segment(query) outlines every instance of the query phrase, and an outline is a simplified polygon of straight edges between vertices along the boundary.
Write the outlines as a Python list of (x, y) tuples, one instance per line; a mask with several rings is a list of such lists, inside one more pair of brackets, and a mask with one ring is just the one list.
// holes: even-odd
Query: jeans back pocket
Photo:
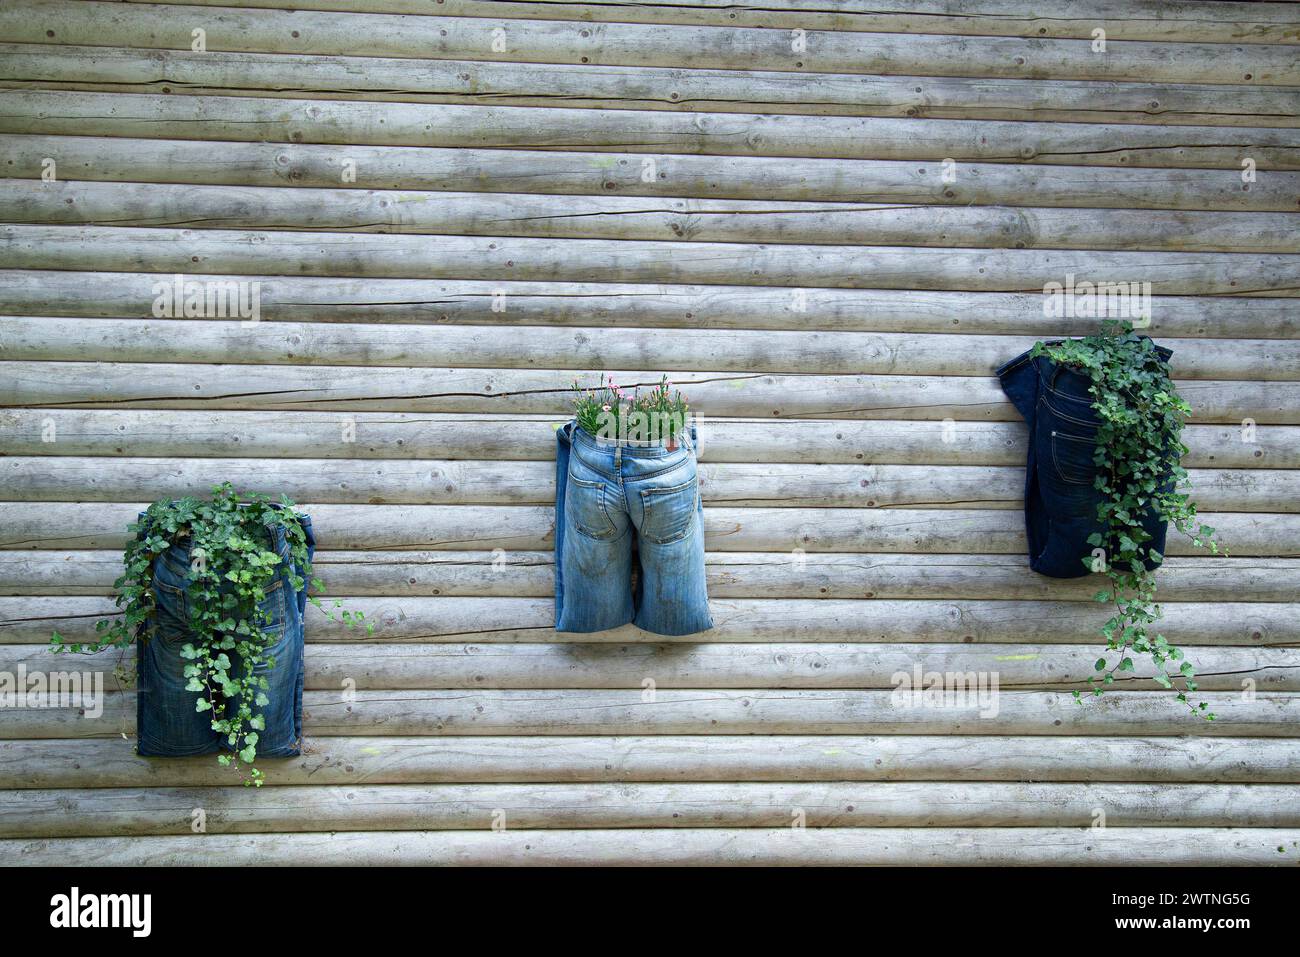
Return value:
[(190, 582), (188, 549), (174, 545), (154, 559), (151, 585), (154, 596), (154, 610), (151, 618), (152, 634), (164, 641), (179, 641), (187, 638), (190, 630), (191, 603), (187, 590)]
[(642, 489), (643, 518), (639, 533), (644, 539), (657, 544), (667, 544), (685, 539), (693, 532), (698, 504), (698, 481), (693, 469), (691, 476), (686, 482), (660, 488)]
[(606, 508), (606, 483), (601, 480), (580, 478), (570, 471), (568, 475), (568, 487), (565, 497), (565, 513), (575, 530), (592, 539), (607, 541), (616, 537), (617, 528)]
[(286, 584), (286, 574), (281, 570), (275, 580), (265, 586), (265, 597), (258, 602), (259, 624), (263, 631), (268, 633), (281, 630), (285, 627), (288, 616), (287, 597), (289, 590)]
[(1058, 477), (1065, 483), (1093, 486), (1099, 470), (1095, 460), (1097, 449), (1097, 441), (1095, 433), (1091, 436), (1071, 434), (1059, 429), (1051, 432), (1050, 441), (1053, 464)]

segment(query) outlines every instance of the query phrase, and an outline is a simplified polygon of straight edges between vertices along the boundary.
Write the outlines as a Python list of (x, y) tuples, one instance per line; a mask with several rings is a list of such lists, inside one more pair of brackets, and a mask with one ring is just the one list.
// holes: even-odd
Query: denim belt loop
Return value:
[(621, 474), (621, 460), (622, 444), (615, 444), (614, 453), (614, 469), (616, 476)]

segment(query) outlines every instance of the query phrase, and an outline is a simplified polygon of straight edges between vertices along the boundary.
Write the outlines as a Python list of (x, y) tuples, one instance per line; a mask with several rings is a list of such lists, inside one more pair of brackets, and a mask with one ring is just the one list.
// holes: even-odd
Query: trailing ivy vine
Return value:
[[(55, 632), (52, 646), (57, 652), (94, 653), (109, 648), (129, 648), (137, 639), (152, 640), (157, 630), (153, 570), (155, 560), (177, 542), (189, 544), (190, 566), (186, 587), (192, 639), (181, 647), (187, 691), (195, 693), (195, 710), (211, 714), (213, 731), (224, 734), (231, 753), (218, 754), (218, 763), (235, 768), (245, 784), (262, 785), (264, 774), (253, 765), (264, 720), (259, 710), (267, 705), (268, 680), (255, 672), (259, 666), (276, 667), (268, 648), (278, 637), (265, 632), (271, 616), (260, 607), (280, 573), (281, 557), (274, 549), (270, 528), (276, 525), (284, 531), (290, 554), (288, 585), (301, 592), (307, 579), (315, 591), (323, 592), (323, 584), (313, 576), (304, 527), (291, 499), (283, 496), (277, 504), (262, 495), (240, 495), (227, 483), (214, 487), (210, 502), (190, 497), (152, 503), (140, 521), (127, 527), (133, 534), (124, 552), (124, 574), (115, 581), (116, 603), (124, 611), (120, 617), (97, 621), (94, 642), (71, 642)], [(343, 619), (350, 627), (362, 623), (364, 614), (342, 610), (341, 602), (333, 602), (338, 616), (313, 595), (307, 599), (333, 620)]]
[[(1113, 684), (1117, 673), (1135, 671), (1134, 655), (1147, 656), (1155, 667), (1154, 680), (1177, 695), (1194, 713), (1213, 721), (1207, 702), (1192, 704), (1187, 695), (1197, 690), (1195, 666), (1155, 628), (1162, 612), (1156, 601), (1156, 574), (1145, 565), (1164, 561), (1141, 522), (1149, 508), (1191, 538), (1194, 544), (1220, 554), (1214, 529), (1199, 522), (1196, 507), (1185, 492), (1188, 474), (1179, 462), (1187, 452), (1180, 435), (1191, 410), (1171, 381), (1169, 367), (1149, 338), (1137, 334), (1130, 323), (1107, 319), (1099, 335), (1034, 345), (1033, 356), (1045, 356), (1091, 379), (1092, 408), (1100, 419), (1094, 461), (1098, 469), (1094, 487), (1102, 493), (1097, 511), (1103, 530), (1090, 536), (1089, 544), (1104, 551), (1103, 569), (1110, 586), (1095, 597), (1113, 606), (1113, 613), (1100, 631), (1115, 659), (1099, 658), (1089, 684), (1094, 697)], [(1091, 571), (1098, 571), (1091, 556), (1082, 559)]]

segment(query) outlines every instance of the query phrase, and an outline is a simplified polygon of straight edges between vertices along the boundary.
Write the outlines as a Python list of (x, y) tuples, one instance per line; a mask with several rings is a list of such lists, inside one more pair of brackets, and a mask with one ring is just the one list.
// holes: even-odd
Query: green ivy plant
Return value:
[[(1220, 554), (1214, 529), (1199, 522), (1196, 507), (1186, 493), (1188, 474), (1179, 462), (1188, 451), (1181, 441), (1182, 430), (1191, 410), (1175, 389), (1168, 365), (1149, 338), (1137, 334), (1129, 322), (1106, 320), (1099, 335), (1050, 343), (1038, 342), (1031, 351), (1091, 378), (1092, 407), (1099, 418), (1095, 458), (1097, 473), (1094, 487), (1102, 493), (1097, 512), (1103, 530), (1089, 537), (1088, 544), (1104, 550), (1104, 568), (1111, 587), (1097, 594), (1097, 600), (1113, 605), (1113, 613), (1100, 630), (1114, 659), (1098, 658), (1089, 685), (1095, 697), (1115, 682), (1117, 673), (1135, 671), (1134, 655), (1148, 656), (1155, 667), (1154, 680), (1207, 721), (1215, 718), (1204, 701), (1194, 705), (1187, 696), (1197, 690), (1195, 666), (1155, 628), (1162, 612), (1156, 601), (1156, 574), (1145, 566), (1162, 562), (1141, 522), (1150, 508), (1201, 547)], [(1089, 570), (1098, 571), (1091, 556), (1082, 559)]]
[[(219, 764), (236, 769), (246, 785), (261, 786), (265, 776), (253, 765), (264, 720), (258, 709), (267, 706), (267, 679), (254, 673), (258, 665), (276, 666), (267, 650), (275, 638), (264, 631), (270, 616), (259, 606), (280, 572), (281, 557), (273, 548), (270, 526), (283, 528), (290, 551), (289, 585), (299, 592), (308, 578), (314, 591), (323, 592), (322, 582), (312, 576), (305, 531), (291, 499), (283, 496), (277, 504), (259, 494), (238, 495), (228, 482), (215, 487), (210, 501), (190, 497), (156, 502), (128, 530), (133, 533), (124, 553), (124, 574), (115, 581), (116, 603), (124, 614), (96, 623), (96, 640), (87, 643), (71, 642), (54, 632), (52, 649), (64, 653), (94, 653), (109, 648), (127, 649), (139, 638), (150, 641), (156, 630), (153, 570), (155, 558), (182, 541), (190, 545), (191, 564), (187, 589), (192, 639), (181, 648), (187, 690), (195, 693), (196, 711), (211, 713), (213, 730), (226, 736), (231, 753), (218, 754)], [(343, 619), (351, 628), (364, 622), (364, 614), (343, 610), (340, 601), (329, 611), (314, 594), (307, 599), (333, 620)]]

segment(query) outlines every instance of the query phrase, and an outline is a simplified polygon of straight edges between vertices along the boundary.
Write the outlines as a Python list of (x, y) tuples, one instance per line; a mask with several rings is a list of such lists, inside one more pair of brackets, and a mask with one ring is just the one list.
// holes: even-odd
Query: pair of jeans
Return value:
[[(137, 638), (137, 750), (140, 755), (170, 757), (208, 754), (228, 750), (227, 735), (212, 730), (213, 713), (196, 711), (197, 692), (185, 690), (184, 666), (191, 663), (179, 655), (184, 645), (194, 640), (190, 624), (191, 601), (185, 590), (190, 581), (190, 543), (175, 543), (155, 559), (152, 576), (156, 607), (150, 633)], [(260, 607), (271, 619), (261, 627), (270, 638), (265, 655), (275, 660), (272, 668), (265, 660), (255, 671), (269, 682), (266, 707), (252, 709), (264, 717), (265, 729), (258, 732), (258, 757), (289, 757), (299, 755), (302, 733), (302, 696), (304, 680), (304, 621), (308, 582), (295, 592), (291, 580), (291, 569), (303, 578), (303, 568), (293, 568), (290, 549), (283, 527), (267, 526), (275, 552), (281, 557), (275, 580), (266, 587), (266, 596)], [(307, 540), (309, 562), (314, 553), (314, 541), (308, 516), (299, 515)], [(235, 676), (242, 674), (243, 663), (236, 659), (230, 673)]]
[[(633, 623), (643, 631), (670, 636), (693, 634), (713, 628), (706, 591), (702, 511), (692, 434), (682, 434), (679, 447), (599, 439), (572, 422), (557, 431), (555, 555), (556, 630), (581, 634), (602, 631)], [(633, 565), (640, 564), (634, 588)]]
[[(1093, 486), (1099, 470), (1094, 462), (1100, 420), (1093, 409), (1089, 375), (1065, 367), (1046, 356), (1034, 357), (1027, 351), (996, 370), (1003, 389), (1029, 426), (1029, 435), (1024, 502), (1030, 566), (1034, 571), (1053, 578), (1073, 578), (1089, 575), (1095, 546), (1087, 541), (1093, 534), (1105, 534), (1097, 512), (1104, 495)], [(1163, 555), (1168, 524), (1150, 507), (1141, 519), (1142, 528), (1152, 537), (1144, 546)], [(1156, 350), (1166, 362), (1172, 351), (1159, 346)], [(1113, 551), (1107, 542), (1104, 559), (1108, 561)], [(1159, 562), (1147, 561), (1147, 568), (1154, 568)]]

